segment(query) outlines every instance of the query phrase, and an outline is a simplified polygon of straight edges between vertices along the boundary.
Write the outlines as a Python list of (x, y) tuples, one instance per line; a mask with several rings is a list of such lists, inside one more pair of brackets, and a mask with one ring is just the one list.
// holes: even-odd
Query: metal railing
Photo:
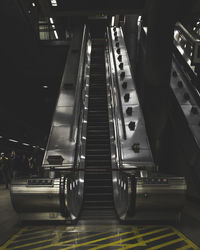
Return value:
[[(183, 45), (183, 49), (186, 54), (187, 52), (188, 59), (189, 57), (191, 61), (191, 65), (199, 64), (200, 62), (200, 39), (196, 37), (179, 22), (177, 22), (175, 27), (178, 32), (179, 32), (180, 36), (183, 36), (185, 40), (184, 44)], [(183, 42), (178, 40), (177, 43), (181, 45), (182, 45), (181, 42)], [(181, 39), (181, 37), (178, 38)]]
[(73, 112), (72, 126), (71, 127), (70, 140), (75, 142), (76, 140), (77, 131), (78, 127), (78, 123), (80, 114), (80, 104), (82, 88), (83, 76), (84, 68), (84, 64), (86, 49), (87, 34), (86, 29), (87, 29), (85, 24), (83, 31), (83, 36), (82, 40), (80, 57), (78, 71), (76, 86), (75, 93), (75, 102)]

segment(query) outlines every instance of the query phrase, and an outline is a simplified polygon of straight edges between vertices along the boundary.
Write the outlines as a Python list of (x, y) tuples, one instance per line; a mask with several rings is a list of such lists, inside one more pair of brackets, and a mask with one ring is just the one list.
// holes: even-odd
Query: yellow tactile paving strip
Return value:
[(176, 249), (185, 250), (200, 249), (197, 245), (196, 245), (183, 234), (172, 226), (149, 225), (147, 226), (123, 226), (121, 225), (117, 226), (113, 225), (109, 226), (67, 226), (63, 225), (59, 226), (54, 226), (27, 226), (22, 229), (9, 240), (4, 245), (0, 247), (1, 250), (6, 249), (45, 249), (49, 250), (62, 249), (90, 249), (94, 250), (99, 249), (145, 249), (152, 250), (161, 249), (172, 250)]

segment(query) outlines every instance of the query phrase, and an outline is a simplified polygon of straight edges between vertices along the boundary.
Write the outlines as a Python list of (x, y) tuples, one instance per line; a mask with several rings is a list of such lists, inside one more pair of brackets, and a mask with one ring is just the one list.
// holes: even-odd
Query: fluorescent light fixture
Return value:
[(54, 24), (54, 21), (52, 17), (49, 18), (51, 24)]
[(57, 1), (55, 0), (51, 0), (51, 4), (53, 7), (57, 6)]
[(54, 34), (56, 38), (57, 39), (58, 39), (58, 35), (56, 30), (54, 30)]
[(47, 85), (43, 85), (43, 88), (47, 89), (49, 87)]
[(35, 7), (36, 6), (34, 2), (32, 2), (32, 6)]
[(3, 138), (3, 136), (0, 136), (0, 138)]
[(26, 146), (30, 146), (30, 144), (26, 143), (21, 143)]
[(9, 141), (17, 143), (19, 141), (12, 139), (8, 139)]

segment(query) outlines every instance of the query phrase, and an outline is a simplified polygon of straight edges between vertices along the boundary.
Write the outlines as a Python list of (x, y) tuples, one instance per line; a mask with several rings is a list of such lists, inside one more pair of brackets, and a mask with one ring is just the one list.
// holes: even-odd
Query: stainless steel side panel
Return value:
[(27, 180), (16, 180), (12, 183), (10, 192), (11, 196), (11, 199), (13, 206), (18, 213), (34, 213), (55, 212), (60, 213), (60, 209), (59, 190), (60, 181), (59, 179), (55, 179), (52, 186), (31, 186), (27, 185)]
[[(114, 54), (110, 53), (110, 70), (112, 76), (117, 76), (116, 84), (118, 84), (120, 95), (122, 105), (123, 117), (125, 124), (125, 129), (127, 138), (124, 140), (123, 133), (123, 122), (119, 114), (116, 119), (118, 126), (118, 133), (120, 138), (121, 162), (121, 167), (124, 168), (138, 167), (142, 166), (148, 169), (154, 168), (154, 164), (150, 147), (147, 135), (143, 116), (137, 94), (133, 76), (131, 70), (128, 54), (126, 48), (122, 30), (121, 28), (116, 28), (116, 32), (111, 27), (110, 31), (111, 37), (111, 41), (113, 49)], [(118, 60), (119, 53), (116, 52), (118, 48), (116, 45), (115, 37), (114, 33), (117, 32), (118, 41), (120, 50), (120, 54), (122, 57), (123, 68), (122, 71), (119, 67), (120, 62)], [(139, 143), (140, 148), (139, 152), (134, 152), (132, 148), (134, 143)], [(130, 121), (135, 123), (135, 130), (130, 130), (129, 125)], [(126, 112), (127, 108), (132, 108), (132, 115), (128, 116)], [(128, 102), (123, 99), (126, 94), (130, 94), (130, 98)], [(127, 87), (125, 90), (122, 86), (122, 82), (127, 82)], [(120, 75), (123, 71), (125, 74), (125, 78), (122, 80)], [(112, 92), (117, 94), (117, 89)], [(111, 58), (113, 55), (113, 60)]]
[[(81, 43), (83, 32), (81, 28), (74, 30), (73, 40), (70, 47), (65, 66), (61, 84), (60, 91), (56, 107), (53, 118), (53, 120), (48, 142), (43, 161), (43, 168), (49, 168), (50, 166), (48, 159), (49, 156), (62, 156), (63, 160), (62, 164), (62, 168), (70, 168), (73, 166), (75, 154), (75, 141), (71, 139), (71, 132), (73, 121), (73, 113), (75, 102), (77, 74), (81, 50)], [(55, 168), (60, 168), (61, 166), (56, 165)]]
[(185, 200), (186, 185), (185, 182), (184, 178), (178, 177), (172, 177), (168, 179), (168, 184), (143, 184), (143, 183), (142, 179), (138, 179), (137, 183), (136, 194), (137, 192), (136, 199), (136, 214), (142, 212), (146, 211), (147, 212), (152, 212), (156, 214), (156, 212), (176, 212), (180, 211), (183, 207)]

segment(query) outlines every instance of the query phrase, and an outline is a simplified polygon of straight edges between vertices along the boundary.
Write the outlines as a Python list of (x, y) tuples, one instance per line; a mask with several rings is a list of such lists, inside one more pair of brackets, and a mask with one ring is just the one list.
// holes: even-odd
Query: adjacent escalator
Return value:
[(101, 218), (114, 219), (115, 215), (113, 204), (113, 190), (112, 181), (111, 160), (110, 143), (109, 126), (108, 113), (107, 90), (105, 64), (105, 39), (93, 39), (92, 42), (91, 63), (90, 72), (90, 79), (89, 96), (88, 115), (87, 128), (85, 168), (85, 179), (84, 198), (83, 207), (80, 219), (84, 220)]

